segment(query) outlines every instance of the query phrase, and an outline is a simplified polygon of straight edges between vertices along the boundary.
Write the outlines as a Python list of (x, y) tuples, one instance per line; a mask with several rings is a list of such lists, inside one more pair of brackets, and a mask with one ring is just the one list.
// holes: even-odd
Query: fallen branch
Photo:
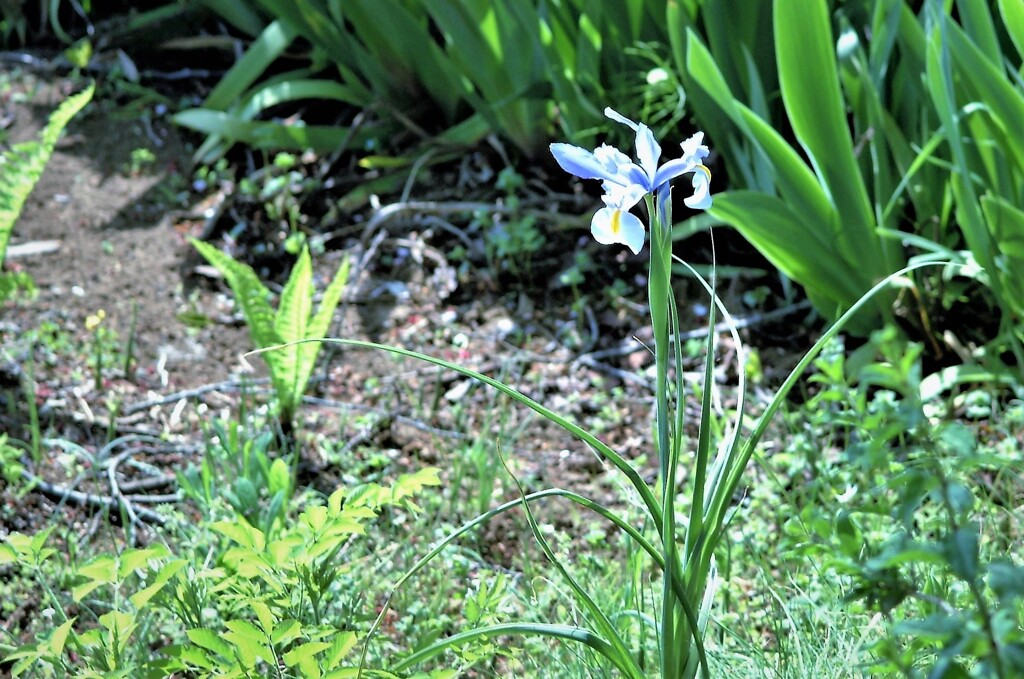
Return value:
[(31, 488), (39, 491), (45, 495), (57, 500), (83, 506), (90, 506), (115, 512), (120, 514), (122, 510), (140, 520), (163, 526), (167, 523), (167, 518), (151, 510), (132, 506), (130, 502), (113, 497), (73, 490), (50, 483), (25, 470), (21, 470), (21, 474)]
[(41, 240), (9, 245), (6, 252), (6, 258), (12, 258), (25, 257), (56, 252), (61, 248), (61, 241), (57, 240)]
[(139, 411), (146, 410), (155, 406), (167, 405), (185, 399), (194, 398), (213, 391), (221, 391), (236, 390), (244, 385), (250, 386), (255, 385), (269, 384), (269, 378), (251, 378), (244, 380), (231, 379), (222, 382), (204, 385), (199, 387), (180, 391), (151, 400), (127, 405), (121, 411), (124, 416), (131, 415)]

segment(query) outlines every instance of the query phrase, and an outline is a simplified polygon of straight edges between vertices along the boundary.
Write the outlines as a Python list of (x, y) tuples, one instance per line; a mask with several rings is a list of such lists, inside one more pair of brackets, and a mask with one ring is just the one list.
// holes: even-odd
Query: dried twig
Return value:
[(230, 379), (222, 382), (204, 385), (191, 389), (183, 390), (161, 397), (147, 401), (131, 404), (124, 407), (121, 412), (125, 416), (154, 407), (177, 402), (181, 400), (194, 398), (213, 391), (232, 391), (244, 385), (258, 385), (269, 384), (269, 378), (249, 378), (245, 380)]
[(120, 513), (121, 509), (130, 510), (140, 520), (159, 525), (167, 524), (167, 518), (153, 511), (143, 508), (131, 507), (127, 499), (118, 499), (113, 497), (73, 490), (47, 482), (23, 469), (21, 475), (31, 487), (50, 497), (58, 500), (84, 506), (90, 506)]

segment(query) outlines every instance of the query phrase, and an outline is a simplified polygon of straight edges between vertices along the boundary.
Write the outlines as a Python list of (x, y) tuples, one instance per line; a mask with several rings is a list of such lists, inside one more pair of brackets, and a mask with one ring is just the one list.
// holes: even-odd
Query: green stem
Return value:
[(671, 419), (668, 390), (668, 368), (672, 348), (669, 339), (669, 296), (671, 292), (671, 240), (665, 233), (655, 206), (655, 197), (648, 194), (646, 201), (650, 224), (651, 255), (648, 290), (655, 352), (656, 372), (656, 417), (659, 470), (662, 497), (661, 532), (664, 563), (661, 634), (661, 675), (666, 679), (678, 677), (682, 669), (680, 662), (677, 623), (680, 611), (674, 580), (681, 575), (675, 538), (675, 457), (672, 444), (670, 423)]
[(99, 328), (96, 328), (93, 337), (94, 351), (95, 367), (94, 384), (97, 392), (102, 392), (103, 387), (102, 376), (102, 369), (103, 365), (102, 356), (102, 350), (99, 335)]

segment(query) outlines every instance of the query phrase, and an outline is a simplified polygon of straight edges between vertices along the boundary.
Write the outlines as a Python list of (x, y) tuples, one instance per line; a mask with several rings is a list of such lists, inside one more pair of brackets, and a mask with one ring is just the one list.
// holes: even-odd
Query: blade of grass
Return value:
[[(607, 640), (589, 630), (573, 626), (536, 623), (505, 623), (486, 626), (456, 633), (410, 655), (390, 668), (391, 672), (400, 673), (409, 669), (422, 662), (434, 657), (449, 647), (482, 638), (491, 638), (511, 635), (544, 636), (578, 642), (588, 646), (614, 662), (616, 657), (613, 647)], [(626, 677), (643, 677), (638, 668), (615, 662), (616, 666)]]
[(519, 492), (525, 514), (534, 537), (548, 561), (555, 567), (561, 577), (569, 586), (576, 600), (592, 619), (594, 624), (603, 635), (606, 645), (599, 651), (628, 677), (643, 678), (643, 671), (631, 654), (612, 622), (592, 597), (555, 555), (541, 529), (532, 510), (524, 488), (518, 478), (508, 466), (499, 451), (499, 458), (506, 471), (513, 480)]

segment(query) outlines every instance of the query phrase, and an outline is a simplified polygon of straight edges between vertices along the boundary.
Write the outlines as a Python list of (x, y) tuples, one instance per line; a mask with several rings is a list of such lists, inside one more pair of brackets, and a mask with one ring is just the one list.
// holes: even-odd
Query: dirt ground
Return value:
[[(188, 236), (207, 236), (221, 193), (191, 191), (191, 148), (180, 131), (154, 109), (123, 111), (107, 102), (95, 102), (70, 125), (15, 229), (7, 267), (31, 274), (39, 290), (35, 298), (6, 303), (0, 312), (3, 361), (33, 371), (35, 400), (47, 436), (65, 444), (46, 443), (42, 460), (29, 471), (44, 483), (23, 497), (3, 496), (0, 531), (44, 528), (58, 510), (85, 536), (97, 517), (96, 498), (109, 498), (115, 488), (90, 469), (111, 456), (147, 463), (120, 466), (121, 482), (173, 500), (174, 473), (198, 459), (204, 422), (238, 408), (240, 375), (250, 380), (263, 376), (258, 358), (245, 361), (240, 355), (253, 347), (226, 287), (209, 272), (187, 242)], [(574, 316), (572, 292), (551, 282), (579, 247), (594, 248), (585, 230), (558, 233), (529, 278), (510, 282), (485, 275), (460, 276), (437, 233), (410, 215), (385, 221), (371, 213), (351, 216), (354, 236), (315, 258), (320, 290), (345, 255), (355, 265), (333, 332), (338, 336), (373, 340), (418, 350), (504, 377), (561, 414), (600, 428), (602, 439), (654, 474), (650, 454), (651, 356), (642, 343), (651, 338), (643, 308), (642, 264), (628, 263), (623, 253), (595, 249), (610, 277), (634, 277), (633, 300), (599, 301)], [(616, 483), (593, 454), (565, 433), (458, 376), (372, 352), (328, 350), (300, 415), (307, 481), (327, 492), (340, 483), (355, 482), (320, 445), (329, 438), (334, 448), (380, 451), (400, 469), (451, 465), (451, 457), (471, 444), (472, 431), (495, 453), (499, 447), (531, 487), (563, 486), (600, 496), (617, 495)], [(8, 92), (3, 103), (9, 143), (33, 137), (69, 89), (68, 82), (30, 82)], [(108, 365), (101, 390), (94, 388), (86, 320), (100, 310), (123, 344), (132, 337), (134, 362), (128, 371)], [(19, 339), (46, 320), (56, 324), (79, 344), (78, 359), (41, 360), (40, 348)], [(22, 391), (7, 385), (0, 429), (23, 441), (29, 437)], [(723, 383), (735, 378), (735, 353), (725, 344), (719, 371)], [(141, 148), (152, 150), (157, 160), (144, 168), (133, 168), (132, 151)], [(793, 360), (784, 349), (765, 362), (768, 371), (782, 370)], [(701, 326), (700, 301), (682, 307), (695, 328)], [(688, 379), (696, 381), (700, 366), (698, 357), (687, 363)], [(494, 528), (494, 552), (508, 549)], [(377, 415), (370, 429), (355, 417)], [(201, 328), (182, 319), (204, 317)], [(67, 444), (79, 451), (68, 459)], [(741, 305), (739, 288), (731, 301)]]

